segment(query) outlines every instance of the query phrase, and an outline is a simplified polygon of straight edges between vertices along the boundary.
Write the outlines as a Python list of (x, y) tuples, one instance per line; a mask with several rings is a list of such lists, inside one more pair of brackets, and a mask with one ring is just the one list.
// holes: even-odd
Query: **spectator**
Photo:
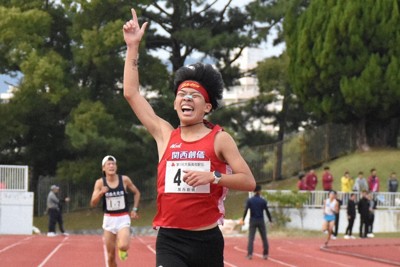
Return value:
[(354, 182), (353, 191), (357, 192), (368, 191), (368, 184), (364, 176), (362, 171), (361, 170), (358, 174), (358, 176)]
[(343, 201), (344, 205), (347, 205), (349, 194), (352, 190), (354, 182), (354, 181), (350, 176), (349, 172), (347, 171), (346, 171), (341, 179), (341, 190), (343, 194)]
[(332, 188), (333, 178), (332, 174), (331, 174), (329, 166), (325, 166), (327, 167), (324, 167), (324, 172), (322, 178), (322, 183), (324, 192), (325, 191), (330, 191), (334, 188)]
[(348, 171), (346, 171), (341, 179), (341, 191), (344, 193), (350, 193), (352, 189), (353, 185), (353, 182)]
[(378, 178), (377, 173), (376, 169), (372, 168), (370, 172), (372, 173), (368, 179), (369, 191), (372, 192), (379, 192), (379, 176)]
[[(398, 190), (398, 180), (395, 172), (392, 172), (391, 175), (388, 180), (388, 192), (392, 193), (396, 193)], [(395, 194), (390, 194), (392, 195), (389, 195), (391, 206), (395, 206)]]
[(252, 259), (254, 240), (257, 228), (262, 239), (263, 245), (263, 259), (268, 259), (269, 249), (269, 244), (268, 244), (266, 228), (264, 218), (264, 210), (266, 213), (270, 223), (272, 223), (271, 215), (268, 209), (267, 202), (261, 195), (261, 186), (257, 185), (254, 191), (255, 195), (249, 199), (247, 201), (243, 216), (241, 223), (242, 225), (247, 213), (250, 208), (250, 224), (249, 228), (248, 251), (247, 258)]
[(316, 175), (314, 170), (312, 168), (307, 175), (306, 178), (306, 182), (307, 190), (312, 191), (314, 191), (316, 188), (318, 181), (317, 175)]
[[(306, 190), (311, 191), (315, 191), (318, 181), (317, 177), (314, 170), (312, 169), (311, 169), (306, 176), (305, 181), (306, 179)], [(313, 205), (315, 204), (315, 196), (312, 192), (310, 199), (310, 204)]]
[(336, 240), (338, 235), (339, 229), (340, 211), (341, 206), (343, 203), (343, 201), (337, 197), (337, 193), (338, 192), (334, 191), (335, 193), (335, 197), (337, 205), (337, 210), (335, 214), (335, 221), (334, 230), (331, 238), (334, 240)]
[(388, 180), (388, 192), (390, 192), (394, 193), (398, 191), (398, 180), (396, 176), (396, 173), (394, 172), (392, 172), (391, 175)]
[(374, 212), (375, 212), (377, 205), (377, 201), (374, 199), (373, 194), (371, 191), (368, 195), (369, 205), (369, 209), (368, 228), (368, 232), (367, 237), (372, 238), (374, 237), (373, 231), (373, 227), (375, 216)]
[(298, 178), (297, 187), (299, 191), (306, 190), (307, 190), (307, 186), (305, 180), (305, 174), (302, 172), (300, 172), (298, 176)]
[(49, 217), (48, 232), (47, 236), (52, 237), (56, 236), (56, 226), (57, 222), (60, 230), (63, 235), (68, 235), (64, 230), (62, 214), (62, 206), (65, 202), (69, 202), (70, 199), (68, 197), (60, 199), (58, 195), (59, 191), (59, 187), (57, 185), (53, 185), (50, 187), (50, 191), (47, 198), (47, 212)]
[(369, 201), (367, 197), (367, 191), (362, 191), (362, 197), (358, 203), (358, 211), (360, 215), (360, 230), (359, 232), (360, 238), (366, 238), (367, 236), (368, 229), (369, 213), (369, 205), (370, 207)]
[(344, 238), (347, 239), (354, 239), (356, 238), (352, 235), (352, 231), (356, 215), (356, 205), (355, 201), (356, 199), (356, 195), (353, 193), (351, 193), (350, 198), (347, 205), (347, 210), (348, 226), (347, 226)]

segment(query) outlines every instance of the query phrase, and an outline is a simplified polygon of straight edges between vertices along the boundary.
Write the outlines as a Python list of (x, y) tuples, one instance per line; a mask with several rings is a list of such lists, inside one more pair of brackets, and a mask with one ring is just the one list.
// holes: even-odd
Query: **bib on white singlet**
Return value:
[(107, 210), (110, 211), (120, 210), (125, 209), (125, 201), (124, 196), (115, 196), (111, 197), (107, 197), (106, 199), (106, 202)]
[(184, 170), (201, 171), (210, 172), (211, 168), (211, 164), (210, 161), (187, 161), (181, 160), (183, 161), (167, 161), (166, 164), (165, 189), (165, 193), (210, 193), (210, 184), (203, 185), (195, 187), (190, 186), (183, 181)]

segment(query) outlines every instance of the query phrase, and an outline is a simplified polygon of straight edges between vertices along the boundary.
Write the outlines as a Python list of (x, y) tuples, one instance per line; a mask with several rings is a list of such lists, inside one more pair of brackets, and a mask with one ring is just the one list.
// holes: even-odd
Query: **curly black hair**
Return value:
[(209, 64), (197, 63), (182, 67), (177, 70), (175, 75), (174, 82), (174, 91), (175, 95), (180, 84), (187, 80), (191, 80), (195, 81), (199, 83), (207, 90), (212, 106), (212, 110), (218, 109), (219, 102), (222, 98), (223, 89), (224, 85), (222, 77), (219, 71)]

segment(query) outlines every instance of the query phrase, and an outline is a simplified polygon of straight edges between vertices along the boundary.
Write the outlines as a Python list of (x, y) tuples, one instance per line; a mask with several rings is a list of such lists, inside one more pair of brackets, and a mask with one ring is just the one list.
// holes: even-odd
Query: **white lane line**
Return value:
[(228, 262), (224, 260), (224, 264), (229, 266), (232, 267), (239, 267), (236, 265), (232, 265), (234, 264), (228, 263)]
[(43, 267), (50, 259), (61, 247), (62, 245), (63, 247), (64, 241), (65, 241), (69, 238), (68, 236), (64, 238), (58, 246), (54, 249), (53, 250), (38, 266), (39, 267)]
[[(293, 267), (297, 267), (296, 265), (292, 265), (288, 263), (278, 260), (274, 259), (275, 258), (268, 257), (268, 261), (271, 261), (284, 266)], [(247, 253), (247, 251), (243, 249), (241, 249), (237, 246), (235, 246), (234, 249), (241, 252)], [(263, 258), (263, 255), (256, 253), (254, 253), (252, 254), (258, 257)]]
[(156, 254), (156, 252), (151, 246), (151, 245), (146, 244), (146, 243), (142, 238), (138, 237), (136, 238), (144, 245), (154, 254)]
[(22, 240), (12, 244), (0, 250), (0, 253), (7, 251), (7, 250), (19, 245), (32, 238), (34, 237), (28, 237), (26, 238), (25, 238)]
[(292, 250), (288, 250), (281, 247), (279, 247), (276, 249), (287, 253), (288, 253), (301, 256), (303, 257), (310, 258), (315, 259), (313, 260), (329, 263), (333, 265), (348, 267), (350, 267), (353, 265), (343, 264), (336, 261), (326, 260), (328, 259), (320, 258), (323, 256), (316, 257), (313, 255), (309, 255), (309, 254), (293, 252)]
[(103, 245), (103, 250), (105, 265), (106, 267), (110, 267), (108, 265), (108, 255), (106, 246), (104, 236), (102, 237)]

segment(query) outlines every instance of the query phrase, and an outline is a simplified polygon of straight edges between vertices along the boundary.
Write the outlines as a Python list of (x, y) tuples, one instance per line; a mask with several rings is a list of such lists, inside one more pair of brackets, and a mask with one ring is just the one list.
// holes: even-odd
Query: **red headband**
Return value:
[(208, 93), (206, 89), (199, 83), (195, 81), (189, 80), (182, 82), (178, 87), (177, 92), (184, 88), (191, 88), (197, 90), (204, 98), (206, 103), (210, 103), (210, 101)]

